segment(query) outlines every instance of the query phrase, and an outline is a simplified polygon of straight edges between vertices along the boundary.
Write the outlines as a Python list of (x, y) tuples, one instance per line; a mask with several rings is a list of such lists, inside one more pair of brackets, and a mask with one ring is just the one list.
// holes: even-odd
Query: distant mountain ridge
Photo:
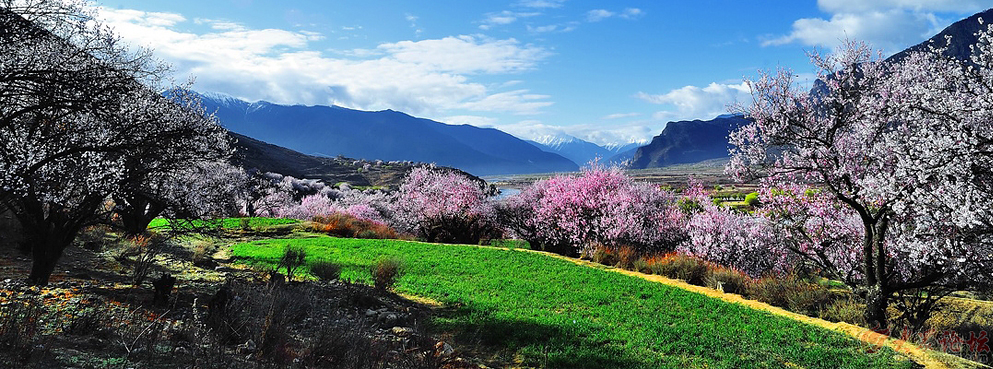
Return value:
[(640, 169), (662, 167), (675, 164), (694, 163), (712, 159), (725, 158), (729, 156), (729, 146), (728, 139), (729, 133), (750, 122), (741, 115), (727, 115), (706, 121), (701, 120), (669, 122), (660, 135), (656, 136), (648, 145), (638, 148), (633, 157), (629, 167), (633, 169)]
[(568, 135), (560, 134), (562, 135), (551, 135), (539, 137), (534, 140), (528, 140), (527, 142), (532, 144), (544, 151), (558, 154), (572, 161), (580, 166), (584, 166), (594, 159), (598, 159), (602, 162), (606, 163), (612, 161), (613, 157), (623, 152), (639, 146), (638, 144), (632, 143), (624, 145), (612, 145), (608, 147), (603, 146)]
[[(916, 45), (912, 46), (889, 57), (886, 61), (896, 61), (901, 60), (906, 57), (909, 53), (920, 51), (927, 51), (929, 47), (942, 48), (947, 47), (943, 52), (944, 55), (960, 60), (968, 61), (973, 52), (970, 46), (976, 44), (978, 40), (976, 33), (987, 28), (993, 19), (993, 7), (958, 21), (950, 25), (934, 36)], [(951, 42), (946, 44), (946, 37), (951, 37)]]
[(342, 156), (372, 160), (425, 162), (461, 169), (476, 175), (509, 174), (570, 171), (578, 170), (578, 166), (562, 156), (544, 151), (507, 133), (491, 128), (480, 128), (468, 125), (450, 125), (389, 110), (373, 112), (356, 110), (334, 106), (287, 106), (262, 101), (253, 103), (215, 93), (202, 93), (201, 97), (207, 112), (214, 112), (223, 126), (233, 132), (307, 154), (317, 154), (325, 156)]

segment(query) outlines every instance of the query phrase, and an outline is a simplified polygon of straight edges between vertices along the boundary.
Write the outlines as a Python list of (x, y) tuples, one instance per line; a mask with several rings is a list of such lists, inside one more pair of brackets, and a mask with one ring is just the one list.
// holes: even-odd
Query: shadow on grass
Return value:
[(501, 317), (484, 310), (461, 306), (456, 308), (442, 309), (430, 324), (431, 331), (439, 335), (450, 335), (459, 349), (472, 351), (473, 355), (481, 359), (490, 358), (487, 365), (493, 367), (518, 366), (549, 368), (626, 368), (644, 367), (645, 363), (635, 358), (618, 343), (593, 337), (590, 331), (574, 327)]

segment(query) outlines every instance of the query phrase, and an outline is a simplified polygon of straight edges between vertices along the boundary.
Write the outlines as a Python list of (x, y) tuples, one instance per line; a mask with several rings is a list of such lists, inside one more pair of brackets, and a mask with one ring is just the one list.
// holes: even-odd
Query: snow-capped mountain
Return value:
[(530, 143), (547, 152), (558, 154), (569, 159), (578, 165), (582, 166), (599, 157), (601, 163), (618, 162), (613, 158), (621, 153), (638, 147), (640, 145), (634, 143), (623, 145), (610, 145), (606, 147), (565, 134), (557, 134), (553, 135), (544, 135), (528, 141)]

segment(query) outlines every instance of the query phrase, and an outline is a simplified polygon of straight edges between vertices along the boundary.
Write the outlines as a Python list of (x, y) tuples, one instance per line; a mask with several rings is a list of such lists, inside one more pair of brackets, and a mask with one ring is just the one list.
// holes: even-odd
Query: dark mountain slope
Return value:
[(707, 121), (694, 120), (690, 121), (669, 122), (659, 136), (654, 137), (650, 144), (638, 148), (633, 157), (630, 168), (639, 169), (661, 167), (674, 164), (693, 163), (707, 160), (727, 157), (729, 148), (728, 139), (730, 132), (749, 122), (741, 116), (723, 116)]

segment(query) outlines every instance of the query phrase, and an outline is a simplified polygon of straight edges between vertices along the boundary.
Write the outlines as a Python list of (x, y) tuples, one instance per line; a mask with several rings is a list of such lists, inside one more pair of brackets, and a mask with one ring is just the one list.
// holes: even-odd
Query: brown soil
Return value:
[[(166, 249), (156, 259), (149, 280), (168, 272), (179, 280), (166, 303), (154, 304), (151, 281), (136, 286), (130, 283), (134, 262), (120, 257), (120, 246), (108, 241), (104, 249), (96, 251), (70, 246), (47, 287), (28, 286), (22, 282), (30, 268), (30, 259), (10, 247), (0, 248), (0, 367), (21, 368), (319, 368), (371, 367), (387, 363), (394, 368), (480, 368), (449, 344), (434, 338), (422, 324), (438, 311), (437, 307), (366, 286), (342, 282), (300, 282), (271, 284), (268, 275), (232, 263), (223, 252), (215, 253), (212, 260), (193, 265), (191, 247), (179, 245)], [(213, 240), (218, 250), (249, 235)]]

